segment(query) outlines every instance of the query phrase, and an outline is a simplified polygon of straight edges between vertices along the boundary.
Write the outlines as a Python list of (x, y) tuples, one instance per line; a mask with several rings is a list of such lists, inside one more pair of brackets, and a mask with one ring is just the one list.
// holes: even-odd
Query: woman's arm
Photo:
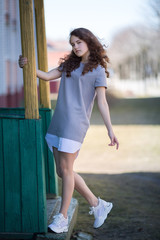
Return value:
[(43, 80), (48, 81), (57, 79), (61, 77), (62, 73), (56, 68), (48, 72), (45, 72), (40, 70), (36, 70), (37, 77)]
[(119, 143), (116, 137), (113, 132), (110, 116), (109, 107), (106, 99), (105, 92), (105, 87), (97, 87), (96, 89), (97, 97), (97, 101), (98, 107), (104, 121), (104, 123), (108, 131), (108, 134), (110, 138), (111, 142), (109, 145), (110, 146), (114, 146), (116, 143), (116, 149), (120, 148), (119, 147)]
[[(47, 81), (54, 80), (60, 78), (62, 74), (58, 69), (59, 68), (56, 68), (48, 72), (45, 72), (40, 70), (36, 70), (36, 73), (37, 77), (43, 80)], [(28, 59), (26, 57), (22, 57), (22, 55), (20, 55), (19, 58), (19, 65), (22, 69), (28, 62)]]

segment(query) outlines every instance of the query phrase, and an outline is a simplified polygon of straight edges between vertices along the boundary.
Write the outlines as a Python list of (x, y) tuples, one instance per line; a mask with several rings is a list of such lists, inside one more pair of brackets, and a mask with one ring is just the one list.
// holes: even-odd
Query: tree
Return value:
[(149, 18), (152, 29), (153, 28), (158, 31), (160, 31), (160, 0), (152, 0), (148, 1), (149, 8), (151, 13)]

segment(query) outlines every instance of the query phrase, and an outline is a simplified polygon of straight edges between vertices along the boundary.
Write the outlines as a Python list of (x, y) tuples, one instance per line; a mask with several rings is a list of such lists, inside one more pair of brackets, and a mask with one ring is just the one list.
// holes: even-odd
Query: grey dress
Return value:
[(90, 118), (91, 114), (96, 93), (95, 91), (95, 87), (102, 86), (107, 87), (105, 69), (99, 65), (96, 69), (85, 74), (86, 75), (82, 75), (84, 64), (81, 62), (79, 68), (71, 72), (71, 77), (66, 77), (66, 73), (62, 71), (62, 74), (59, 91), (56, 107), (49, 127), (47, 133), (53, 135), (55, 135), (59, 137), (68, 139), (76, 141), (82, 143), (90, 124)]

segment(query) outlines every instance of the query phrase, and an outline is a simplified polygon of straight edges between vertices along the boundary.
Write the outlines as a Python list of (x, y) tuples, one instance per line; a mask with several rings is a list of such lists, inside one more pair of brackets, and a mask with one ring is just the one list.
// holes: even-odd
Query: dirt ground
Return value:
[(159, 111), (160, 101), (159, 97), (154, 99), (122, 99), (111, 102), (111, 116), (114, 130), (120, 142), (120, 147), (118, 151), (113, 148), (108, 146), (109, 141), (106, 129), (99, 115), (95, 106), (92, 116), (91, 125), (79, 155), (75, 163), (75, 171), (79, 172), (95, 195), (112, 202), (114, 206), (106, 221), (102, 227), (98, 229), (93, 229), (92, 225), (94, 220), (93, 216), (88, 215), (89, 207), (86, 201), (75, 191), (74, 196), (79, 202), (79, 211), (77, 220), (72, 239), (76, 239), (76, 233), (80, 231), (86, 232), (92, 235), (94, 240), (156, 240), (160, 239), (160, 148), (160, 113)]
[(77, 232), (81, 231), (89, 233), (92, 235), (94, 240), (118, 240), (122, 239), (129, 240), (156, 240), (160, 239), (160, 230), (159, 226), (160, 218), (160, 209), (159, 205), (160, 201), (160, 173), (146, 173), (139, 172), (141, 173), (106, 174), (81, 174), (84, 179), (87, 183), (90, 188), (100, 197), (109, 201), (113, 202), (113, 209), (109, 215), (105, 223), (99, 229), (95, 229), (92, 227), (94, 218), (88, 214), (89, 209), (87, 203), (80, 195), (75, 192), (74, 197), (78, 198), (79, 204), (79, 212), (76, 225), (74, 235)]

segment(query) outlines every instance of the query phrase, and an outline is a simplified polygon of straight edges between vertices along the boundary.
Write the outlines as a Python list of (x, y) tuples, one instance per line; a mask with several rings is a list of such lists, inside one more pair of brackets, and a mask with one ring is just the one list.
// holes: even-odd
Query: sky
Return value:
[(149, 0), (77, 0), (44, 0), (45, 15), (46, 31), (47, 38), (51, 40), (69, 40), (69, 34), (74, 28), (81, 27), (87, 28), (90, 30), (98, 37), (106, 43), (110, 43), (117, 32), (124, 28), (138, 24), (145, 24), (145, 14), (146, 8)]

